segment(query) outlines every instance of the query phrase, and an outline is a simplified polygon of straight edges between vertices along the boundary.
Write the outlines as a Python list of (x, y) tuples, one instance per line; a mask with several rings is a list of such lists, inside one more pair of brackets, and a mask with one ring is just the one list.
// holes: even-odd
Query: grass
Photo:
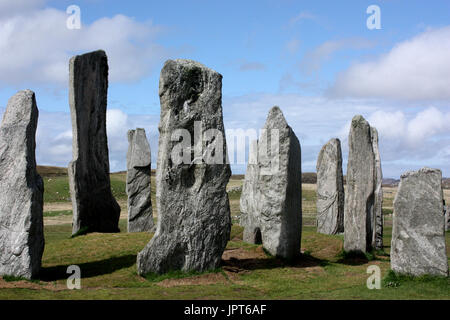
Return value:
[[(388, 299), (450, 299), (450, 284), (448, 279), (436, 278), (423, 278), (415, 279), (391, 274), (389, 256), (392, 225), (391, 215), (385, 219), (384, 237), (385, 251), (374, 251), (371, 255), (357, 256), (343, 252), (343, 236), (318, 234), (315, 225), (315, 207), (316, 195), (313, 184), (303, 186), (303, 208), (302, 255), (290, 262), (266, 254), (261, 246), (242, 242), (243, 228), (235, 224), (231, 228), (231, 234), (220, 269), (204, 273), (187, 273), (176, 271), (163, 275), (148, 275), (145, 279), (137, 274), (136, 257), (152, 237), (151, 233), (127, 233), (126, 219), (120, 219), (120, 233), (92, 233), (71, 238), (72, 224), (45, 225), (45, 249), (42, 261), (42, 270), (37, 280), (33, 282), (7, 277), (0, 281), (0, 299)], [(47, 202), (59, 202), (68, 195), (67, 176), (56, 175), (44, 178)], [(384, 286), (379, 290), (369, 290), (366, 285), (367, 269), (371, 265), (380, 266)], [(81, 290), (67, 290), (67, 268), (71, 265), (78, 265), (81, 270)], [(111, 183), (114, 195), (120, 200), (125, 199), (125, 173), (111, 174)], [(229, 192), (231, 213), (233, 217), (239, 216), (239, 192)], [(70, 210), (59, 210), (54, 212), (46, 211), (45, 217), (70, 215)], [(450, 233), (446, 232), (447, 254), (450, 257)], [(239, 186), (242, 182), (231, 180), (232, 186)], [(154, 180), (151, 194), (154, 202)], [(395, 196), (392, 192), (385, 194), (391, 198)]]
[(45, 211), (43, 214), (44, 217), (52, 217), (65, 216), (72, 215), (72, 210), (62, 210), (58, 211)]

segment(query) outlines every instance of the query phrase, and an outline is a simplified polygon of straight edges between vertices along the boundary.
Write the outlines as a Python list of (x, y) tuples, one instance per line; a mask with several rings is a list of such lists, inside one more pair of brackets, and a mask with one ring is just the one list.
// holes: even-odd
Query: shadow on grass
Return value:
[(318, 266), (325, 266), (329, 264), (328, 260), (324, 260), (316, 258), (307, 253), (298, 255), (295, 259), (289, 260), (278, 257), (270, 256), (266, 258), (236, 258), (232, 257), (226, 260), (222, 260), (222, 264), (221, 265), (224, 270), (232, 272), (238, 272), (267, 269), (272, 269), (286, 267), (291, 267), (302, 268)]
[[(137, 256), (135, 255), (124, 255), (126, 256), (114, 257), (107, 259), (91, 262), (77, 264), (80, 268), (82, 278), (88, 278), (112, 273), (118, 270), (129, 267), (135, 264)], [(46, 267), (42, 268), (39, 276), (39, 280), (46, 281), (54, 281), (59, 280), (66, 279), (71, 275), (66, 272), (69, 265), (58, 265), (60, 266)]]
[(370, 253), (365, 253), (358, 251), (353, 251), (347, 252), (343, 250), (338, 255), (338, 260), (335, 262), (343, 264), (354, 266), (367, 264), (369, 261), (374, 260), (374, 255)]

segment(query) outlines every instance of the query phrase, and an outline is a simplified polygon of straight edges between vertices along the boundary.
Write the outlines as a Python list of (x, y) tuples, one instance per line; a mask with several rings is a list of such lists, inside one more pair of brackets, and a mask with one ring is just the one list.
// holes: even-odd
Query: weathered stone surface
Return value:
[(399, 187), (394, 202), (393, 229), (391, 247), (391, 269), (397, 273), (406, 274), (417, 276), (426, 274), (433, 275), (448, 276), (448, 262), (446, 254), (446, 248), (443, 213), (442, 184), (442, 172), (437, 169), (424, 168), (415, 172), (408, 172), (402, 175)]
[(445, 224), (445, 231), (449, 231), (450, 229), (450, 210), (449, 206), (444, 206), (444, 210)]
[(301, 193), (301, 151), (300, 144), (295, 134), (286, 121), (279, 107), (273, 107), (269, 112), (266, 122), (263, 128), (261, 137), (258, 143), (258, 156), (257, 165), (249, 164), (247, 169), (245, 185), (241, 198), (241, 209), (244, 213), (244, 240), (251, 243), (257, 243), (261, 241), (265, 249), (271, 254), (288, 259), (295, 258), (300, 252), (302, 220)]
[[(161, 71), (159, 89), (161, 112), (159, 127), (160, 131), (156, 178), (157, 186), (156, 198), (158, 214), (157, 230), (154, 237), (138, 255), (137, 262), (138, 274), (143, 275), (149, 273), (163, 273), (170, 270), (201, 271), (217, 268), (220, 264), (222, 255), (230, 236), (231, 222), (229, 203), (226, 187), (231, 174), (230, 166), (226, 162), (226, 147), (222, 111), (222, 75), (197, 62), (190, 60), (167, 60)], [(181, 163), (180, 154), (187, 159)], [(208, 133), (216, 133), (211, 138)], [(180, 138), (181, 133), (187, 134)]]
[(19, 92), (9, 100), (0, 128), (0, 275), (9, 275), (19, 277), (31, 278), (37, 276), (41, 267), (41, 260), (44, 249), (43, 216), (43, 193), (44, 189), (43, 182), (36, 170), (35, 151), (35, 136), (38, 119), (38, 110), (36, 104), (34, 91), (27, 90)]
[(317, 232), (327, 234), (335, 234), (344, 232), (344, 203), (345, 199), (342, 166), (342, 157), (341, 144), (339, 139), (331, 139), (328, 143), (323, 146), (319, 154), (316, 168), (317, 174)]
[(375, 179), (374, 202), (374, 207), (373, 214), (374, 218), (373, 225), (373, 231), (372, 248), (379, 250), (383, 249), (383, 220), (382, 205), (383, 201), (382, 180), (382, 172), (381, 159), (379, 149), (379, 143), (378, 132), (375, 127), (371, 127), (371, 132), (372, 144), (375, 160)]
[(150, 146), (146, 137), (145, 130), (140, 127), (135, 130), (128, 130), (128, 137), (129, 145), (127, 155), (127, 169), (126, 190), (128, 198), (128, 232), (138, 232), (151, 231), (154, 225), (152, 211), (151, 192), (151, 157)]
[(369, 124), (362, 116), (358, 115), (352, 119), (351, 127), (349, 137), (349, 153), (347, 173), (347, 191), (345, 199), (344, 222), (344, 250), (349, 251), (366, 252), (372, 249), (374, 214), (375, 170), (375, 157), (373, 149), (371, 134), (371, 128)]
[(244, 227), (243, 238), (244, 241), (249, 243), (260, 244), (262, 243), (259, 216), (257, 208), (258, 198), (257, 200), (258, 188), (257, 190), (259, 173), (257, 160), (258, 146), (257, 141), (255, 140), (250, 143), (248, 163), (240, 199), (240, 205), (241, 219), (240, 224)]
[(106, 128), (106, 110), (107, 104), (108, 70), (107, 56), (104, 51), (97, 51), (74, 57), (70, 60), (69, 100), (71, 113), (73, 136), (73, 161), (69, 164), (68, 171), (73, 210), (73, 235), (79, 231), (88, 232), (119, 232), (118, 224), (120, 213), (120, 207), (111, 193), (109, 171), (109, 159)]

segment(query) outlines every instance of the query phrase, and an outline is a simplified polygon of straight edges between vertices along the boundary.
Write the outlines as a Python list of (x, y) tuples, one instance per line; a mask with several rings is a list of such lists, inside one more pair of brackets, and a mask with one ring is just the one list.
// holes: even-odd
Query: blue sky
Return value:
[[(7, 101), (18, 89), (30, 88), (36, 92), (40, 116), (37, 153), (38, 163), (66, 166), (71, 157), (70, 118), (68, 114), (67, 72), (69, 56), (101, 48), (108, 53), (110, 68), (110, 83), (108, 101), (108, 127), (111, 170), (125, 169), (126, 130), (138, 126), (145, 126), (152, 149), (152, 157), (156, 159), (159, 113), (158, 82), (160, 69), (166, 59), (187, 58), (199, 61), (223, 74), (223, 103), (226, 129), (262, 127), (268, 111), (275, 103), (280, 106), (303, 146), (303, 171), (314, 171), (316, 158), (321, 146), (332, 137), (342, 139), (344, 159), (347, 153), (348, 124), (354, 114), (362, 113), (380, 132), (380, 147), (385, 177), (398, 177), (402, 172), (428, 166), (441, 168), (446, 176), (450, 176), (450, 89), (450, 56), (450, 1), (274, 1), (145, 1), (91, 0), (79, 1), (13, 0), (0, 2), (0, 79), (0, 107), (5, 108)], [(67, 7), (74, 4), (80, 6), (82, 26), (81, 30), (68, 30), (65, 25)], [(368, 5), (379, 5), (381, 12), (381, 30), (369, 30), (366, 25)], [(232, 165), (234, 173), (243, 173), (246, 164)]]

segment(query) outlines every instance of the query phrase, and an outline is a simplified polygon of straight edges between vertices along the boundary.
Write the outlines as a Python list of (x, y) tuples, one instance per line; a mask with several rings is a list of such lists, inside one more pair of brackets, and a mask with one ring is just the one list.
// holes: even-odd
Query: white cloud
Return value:
[(325, 62), (331, 58), (334, 53), (340, 50), (349, 49), (357, 50), (370, 48), (373, 47), (374, 43), (368, 40), (361, 38), (350, 38), (348, 39), (327, 41), (322, 44), (314, 49), (306, 53), (302, 60), (300, 64), (300, 71), (308, 75), (319, 70)]
[(316, 20), (317, 18), (317, 16), (311, 13), (306, 11), (303, 11), (301, 12), (289, 20), (289, 26), (293, 26), (299, 22), (303, 20)]
[(339, 74), (334, 85), (330, 89), (330, 93), (337, 96), (390, 98), (412, 100), (431, 100), (450, 99), (450, 61), (449, 57), (450, 47), (450, 26), (437, 29), (430, 29), (409, 40), (399, 43), (388, 53), (381, 56), (375, 61), (356, 63), (345, 71)]
[(24, 14), (41, 7), (48, 0), (0, 0), (0, 17), (6, 16), (10, 16), (20, 14)]
[(110, 71), (110, 81), (130, 82), (138, 80), (148, 75), (157, 63), (161, 62), (168, 50), (156, 43), (154, 38), (161, 32), (162, 27), (154, 25), (150, 22), (142, 23), (123, 15), (117, 15), (111, 18), (102, 18), (95, 21), (91, 25), (83, 24), (80, 30), (67, 30), (66, 23), (68, 16), (65, 11), (48, 8), (49, 9), (30, 10), (14, 14), (6, 16), (0, 16), (0, 77), (0, 83), (14, 85), (26, 83), (66, 85), (68, 80), (68, 62), (72, 55), (104, 48), (108, 56)]

